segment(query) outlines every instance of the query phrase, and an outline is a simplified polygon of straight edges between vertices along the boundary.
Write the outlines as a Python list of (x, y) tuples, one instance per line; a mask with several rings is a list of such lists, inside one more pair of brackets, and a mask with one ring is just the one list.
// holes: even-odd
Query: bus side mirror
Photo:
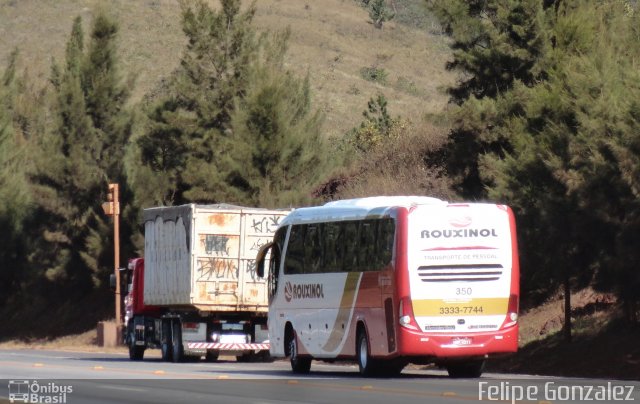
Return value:
[(264, 267), (266, 256), (269, 251), (273, 246), (274, 244), (273, 242), (269, 242), (261, 247), (258, 252), (256, 258), (256, 273), (259, 278), (264, 278)]

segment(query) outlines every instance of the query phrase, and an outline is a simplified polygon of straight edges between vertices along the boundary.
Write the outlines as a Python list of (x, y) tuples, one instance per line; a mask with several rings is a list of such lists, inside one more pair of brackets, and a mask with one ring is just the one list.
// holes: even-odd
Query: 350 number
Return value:
[(456, 288), (456, 295), (461, 296), (468, 296), (472, 295), (472, 288)]

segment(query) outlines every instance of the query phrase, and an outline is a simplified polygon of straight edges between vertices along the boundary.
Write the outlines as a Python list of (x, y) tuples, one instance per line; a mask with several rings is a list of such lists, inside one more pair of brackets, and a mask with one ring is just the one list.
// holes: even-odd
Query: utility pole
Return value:
[(119, 184), (115, 183), (108, 184), (108, 189), (107, 202), (101, 204), (105, 214), (113, 217), (114, 235), (114, 270), (116, 282), (115, 289), (115, 320), (118, 331), (121, 329), (121, 294), (119, 268), (120, 257), (119, 256), (119, 218), (120, 214), (119, 193)]

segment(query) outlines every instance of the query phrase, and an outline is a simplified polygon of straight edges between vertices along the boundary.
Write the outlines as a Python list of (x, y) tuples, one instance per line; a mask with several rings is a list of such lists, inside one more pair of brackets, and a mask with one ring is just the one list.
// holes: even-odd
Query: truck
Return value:
[(291, 211), (253, 208), (224, 204), (208, 205), (189, 204), (180, 206), (144, 208), (144, 257), (129, 259), (123, 278), (127, 285), (126, 289), (123, 340), (128, 347), (130, 360), (142, 360), (146, 349), (161, 349), (162, 360), (175, 362), (204, 357), (209, 361), (216, 361), (220, 355), (233, 355), (240, 361), (268, 359), (269, 347), (267, 322), (268, 302), (267, 283), (256, 275), (255, 259), (257, 250), (272, 239), (281, 219)]

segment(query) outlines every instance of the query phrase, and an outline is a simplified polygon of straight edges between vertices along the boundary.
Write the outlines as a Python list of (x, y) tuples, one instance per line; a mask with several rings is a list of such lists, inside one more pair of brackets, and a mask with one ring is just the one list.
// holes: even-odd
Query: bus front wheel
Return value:
[(292, 370), (294, 373), (305, 374), (310, 372), (311, 362), (311, 358), (307, 357), (299, 357), (299, 350), (297, 338), (297, 335), (294, 331), (289, 343), (290, 361)]

